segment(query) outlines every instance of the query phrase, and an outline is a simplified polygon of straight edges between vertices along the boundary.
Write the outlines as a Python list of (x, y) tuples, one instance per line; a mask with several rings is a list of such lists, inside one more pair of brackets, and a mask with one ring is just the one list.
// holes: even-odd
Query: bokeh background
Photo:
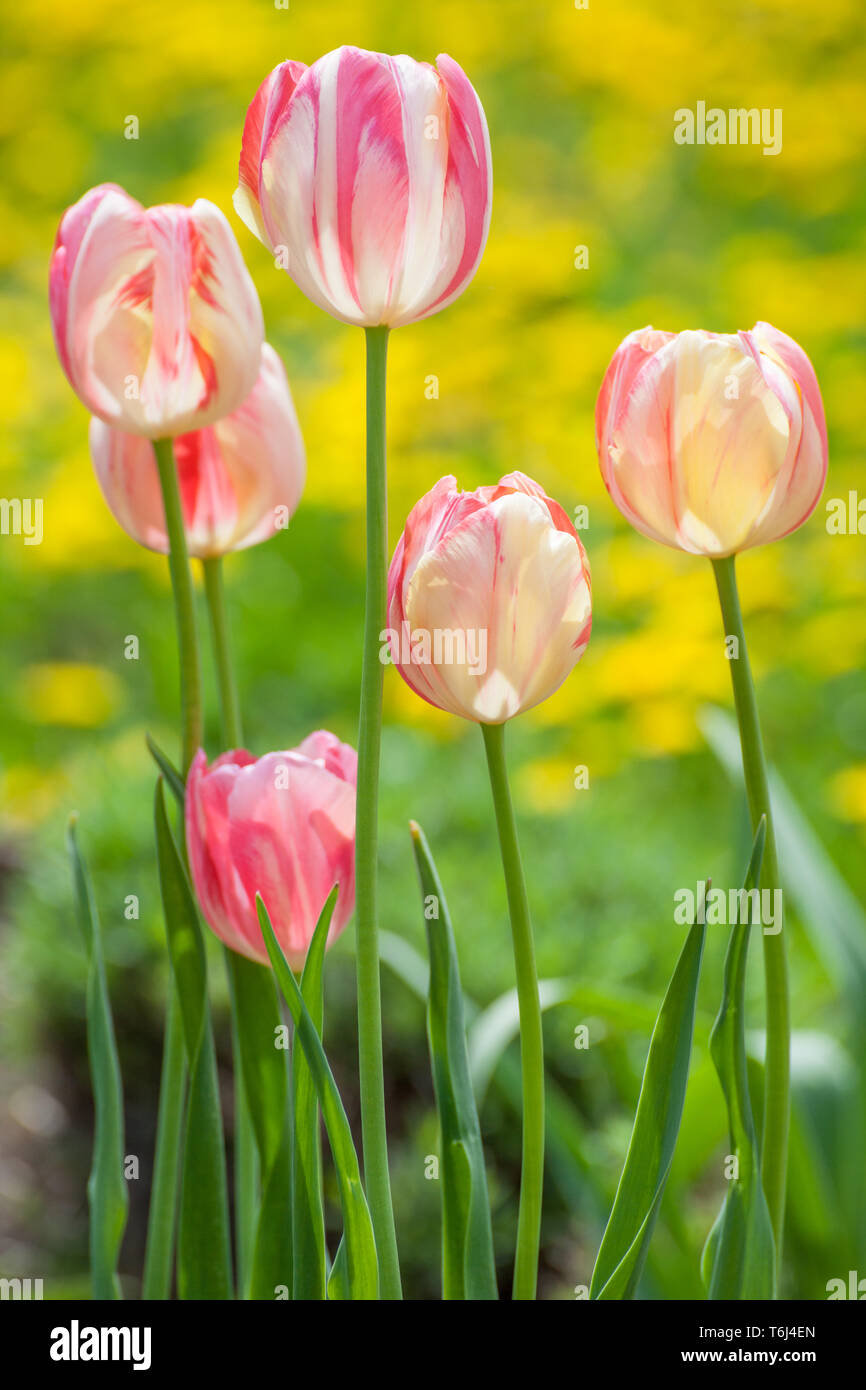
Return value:
[[(75, 809), (103, 917), (127, 1103), (127, 1151), (141, 1158), (121, 1268), (135, 1297), (151, 1165), (166, 968), (151, 831), (153, 777), (144, 732), (176, 752), (177, 673), (166, 566), (122, 534), (104, 506), (88, 461), (85, 414), (54, 357), (46, 300), (47, 263), (60, 213), (94, 183), (113, 179), (145, 203), (210, 197), (229, 214), (263, 300), (268, 334), (287, 364), (310, 457), (306, 498), (286, 535), (226, 563), (248, 743), (256, 753), (292, 746), (318, 726), (355, 741), (363, 602), (363, 337), (311, 307), (230, 211), (244, 111), (264, 74), (286, 56), (309, 61), (344, 42), (431, 59), (446, 50), (465, 66), (487, 108), (494, 156), (494, 206), (489, 245), (473, 285), (447, 313), (394, 334), (389, 361), (390, 504), (394, 539), (413, 501), (447, 472), (471, 488), (519, 467), (570, 508), (588, 506), (596, 622), (588, 653), (558, 695), (508, 730), (541, 974), (565, 982), (545, 1020), (552, 1118), (541, 1288), (544, 1298), (567, 1299), (588, 1276), (624, 1154), (652, 1022), (684, 934), (673, 922), (673, 891), (711, 873), (717, 886), (738, 883), (748, 850), (742, 791), (707, 743), (724, 744), (731, 693), (710, 566), (641, 539), (621, 522), (601, 487), (593, 441), (593, 403), (607, 360), (623, 335), (641, 324), (734, 330), (766, 318), (801, 341), (815, 363), (827, 408), (832, 463), (825, 499), (862, 489), (866, 264), (864, 253), (864, 12), (859, 0), (756, 0), (696, 6), (690, 1), (473, 0), (409, 6), (398, 0), (232, 0), (175, 0), (127, 7), (105, 0), (21, 0), (4, 10), (0, 234), (0, 493), (45, 499), (43, 544), (1, 535), (0, 908), (0, 1274), (44, 1277), (47, 1297), (86, 1294), (86, 1181), (92, 1120), (83, 1012), (85, 971), (62, 835)], [(866, 540), (827, 534), (824, 505), (797, 535), (741, 559), (740, 582), (769, 752), (789, 791), (781, 854), (788, 872), (796, 1095), (785, 1294), (826, 1298), (826, 1280), (866, 1266), (863, 1171), (866, 839)], [(381, 861), (386, 1055), (396, 1213), (408, 1294), (438, 1295), (438, 1189), (423, 1170), (437, 1143), (422, 1005), (410, 985), (425, 939), (406, 826), (412, 816), (426, 827), (451, 904), (466, 992), (485, 1007), (513, 985), (510, 941), (479, 732), (424, 705), (387, 671)], [(642, 1290), (649, 1297), (700, 1297), (697, 1259), (724, 1192), (725, 1117), (706, 1042), (719, 999), (725, 931), (710, 929), (684, 1129)], [(482, 1110), (503, 1286), (513, 1241), (519, 1150), (512, 1045), (486, 1092)], [(673, 111), (696, 104), (783, 109), (783, 150), (675, 145)], [(352, 928), (328, 959), (326, 1041), (351, 1114), (357, 1116)], [(210, 974), (231, 1131), (225, 980), (216, 951)], [(757, 1055), (762, 1021), (760, 951), (752, 949), (749, 1006)], [(217, 752), (215, 691), (209, 686), (209, 750)], [(139, 636), (140, 660), (123, 659), (127, 635)], [(124, 919), (127, 895), (139, 895), (140, 920)], [(591, 1047), (575, 1049), (574, 1029), (589, 1024)], [(129, 115), (139, 118), (139, 139), (123, 138)], [(588, 767), (589, 788), (575, 789), (576, 766)]]

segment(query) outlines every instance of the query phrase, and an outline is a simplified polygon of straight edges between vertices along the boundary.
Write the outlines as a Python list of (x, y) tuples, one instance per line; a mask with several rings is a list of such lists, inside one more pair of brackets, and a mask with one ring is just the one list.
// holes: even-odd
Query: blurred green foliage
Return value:
[[(54, 359), (46, 301), (47, 260), (62, 208), (99, 180), (119, 181), (144, 202), (211, 197), (228, 212), (245, 107), (266, 71), (288, 55), (308, 61), (345, 41), (431, 59), (444, 48), (466, 67), (488, 110), (496, 186), (490, 244), (473, 286), (447, 313), (393, 336), (389, 410), (392, 535), (417, 497), (448, 471), (469, 487), (522, 467), (568, 507), (588, 505), (596, 625), (588, 653), (558, 696), (508, 730), (541, 975), (574, 978), (599, 991), (592, 1012), (564, 1004), (548, 1013), (545, 1027), (557, 1136), (549, 1172), (541, 1294), (565, 1299), (587, 1281), (628, 1138), (652, 1019), (683, 941), (673, 921), (673, 891), (706, 876), (733, 885), (749, 848), (742, 800), (701, 740), (700, 707), (731, 702), (709, 566), (634, 536), (607, 503), (594, 456), (592, 409), (600, 377), (620, 337), (640, 324), (732, 330), (766, 318), (797, 338), (813, 358), (825, 396), (831, 443), (830, 498), (861, 483), (864, 342), (864, 14), (856, 0), (728, 0), (714, 7), (621, 0), (579, 11), (564, 0), (406, 6), (391, 0), (295, 0), (287, 11), (261, 0), (162, 0), (132, 12), (103, 0), (24, 0), (4, 16), (3, 189), (0, 211), (0, 465), (3, 495), (45, 498), (43, 545), (0, 536), (4, 678), (0, 686), (0, 946), (2, 1273), (44, 1274), (54, 1295), (78, 1292), (86, 1258), (86, 1183), (91, 1123), (84, 1030), (85, 958), (75, 924), (62, 827), (76, 809), (102, 913), (127, 1101), (127, 1149), (142, 1158), (121, 1270), (138, 1270), (153, 1137), (166, 966), (150, 820), (153, 774), (144, 731), (176, 753), (176, 655), (164, 561), (138, 550), (107, 514), (87, 459), (86, 418)], [(226, 564), (247, 741), (254, 752), (291, 747), (318, 726), (355, 741), (363, 602), (363, 338), (311, 307), (234, 220), (293, 386), (310, 459), (307, 495), (287, 534)], [(822, 506), (801, 533), (741, 561), (741, 585), (769, 753), (857, 897), (866, 896), (866, 569), (862, 536), (828, 536)], [(510, 941), (479, 733), (420, 703), (388, 672), (382, 778), (382, 926), (425, 951), (407, 824), (415, 816), (429, 837), (451, 906), (465, 989), (482, 1006), (513, 984)], [(863, 1037), (840, 1006), (837, 987), (793, 910), (789, 928), (798, 1089), (784, 1292), (811, 1298), (863, 1260)], [(723, 1196), (724, 1106), (706, 1046), (720, 994), (725, 933), (709, 931), (684, 1128), (642, 1290), (648, 1296), (695, 1297), (699, 1251)], [(438, 1291), (438, 1191), (424, 1179), (424, 1157), (437, 1146), (422, 1004), (386, 969), (384, 1003), (395, 1207), (409, 1294), (431, 1297)], [(784, 109), (783, 151), (674, 145), (673, 111), (696, 103)], [(520, 1131), (505, 1068), (481, 1111), (503, 1279), (513, 1235)], [(351, 927), (327, 961), (326, 1043), (353, 1122), (357, 1114)], [(225, 986), (218, 951), (210, 965), (224, 1078), (228, 1075)], [(760, 951), (751, 952), (749, 1019), (761, 1028)], [(217, 752), (216, 698), (209, 686), (208, 749)], [(139, 116), (139, 140), (123, 139), (127, 115)], [(579, 1023), (590, 1026), (590, 1049), (574, 1048)], [(138, 661), (123, 658), (127, 635), (139, 637)], [(589, 790), (574, 788), (576, 766), (589, 768)], [(139, 920), (123, 915), (129, 894), (139, 897)], [(588, 247), (588, 269), (575, 269), (575, 247)]]

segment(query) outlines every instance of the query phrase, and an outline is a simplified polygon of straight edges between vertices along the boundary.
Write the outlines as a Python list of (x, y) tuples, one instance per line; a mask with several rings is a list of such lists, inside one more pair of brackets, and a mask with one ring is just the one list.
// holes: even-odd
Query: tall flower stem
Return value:
[(170, 1299), (176, 1226), (177, 1197), (186, 1069), (181, 1012), (173, 980), (169, 985), (161, 1074), (156, 1143), (141, 1298), (146, 1301), (162, 1301)]
[(513, 1289), (514, 1300), (534, 1300), (536, 1295), (542, 1202), (544, 1158), (544, 1072), (542, 1020), (530, 913), (507, 772), (504, 725), (481, 725), (485, 744), (511, 922), (519, 1007), (523, 1111), (522, 1165)]
[[(239, 1290), (247, 1290), (256, 1230), (259, 1174), (258, 1153), (243, 1076), (239, 1034), (241, 1024), (237, 1007), (238, 990), (235, 978), (238, 957), (226, 947), (225, 954), (232, 1005), (232, 1039), (234, 1090), (234, 1194), (236, 1253)], [(221, 742), (223, 751), (240, 748), (243, 744), (240, 706), (231, 654), (229, 626), (226, 606), (222, 556), (214, 556), (202, 560), (202, 566), (221, 716)]]
[[(172, 975), (170, 982), (166, 1017), (152, 1189), (148, 1223), (143, 1295), (147, 1300), (164, 1300), (170, 1296), (179, 1180), (186, 1065), (180, 1010)], [(154, 441), (169, 542), (169, 565), (175, 609), (179, 656), (182, 718), (182, 764), (184, 776), (202, 739), (200, 670), (192, 584), (172, 441), (165, 439)]]
[(377, 907), (378, 792), (384, 667), (380, 659), (380, 634), (386, 625), (387, 527), (385, 398), (388, 328), (378, 327), (366, 329), (367, 372), (366, 393), (367, 418), (366, 595), (359, 734), (356, 815), (356, 870), (357, 976), (360, 1093), (365, 1186), (373, 1224), (379, 1261), (380, 1295), (386, 1299), (399, 1299), (402, 1294), (389, 1176), (385, 1109)]
[(239, 700), (231, 655), (229, 626), (226, 607), (222, 556), (214, 556), (202, 560), (202, 566), (221, 713), (221, 739), (224, 751), (242, 747), (243, 737)]
[(166, 529), (169, 542), (169, 566), (174, 600), (181, 680), (182, 736), (182, 771), (185, 778), (194, 755), (202, 742), (202, 713), (199, 651), (195, 619), (194, 589), (187, 550), (178, 480), (171, 439), (154, 441), (165, 514)]
[[(785, 940), (783, 929), (775, 934), (763, 933), (766, 998), (766, 1050), (761, 1161), (763, 1182), (775, 1234), (778, 1270), (781, 1265), (784, 1226), (790, 1098), (790, 1018)], [(769, 784), (754, 685), (749, 662), (736, 581), (734, 556), (712, 561), (726, 637), (737, 637), (736, 655), (730, 662), (735, 705), (739, 726), (746, 789), (753, 834), (763, 814), (768, 818), (760, 887), (775, 891), (780, 885), (777, 850), (770, 801)]]

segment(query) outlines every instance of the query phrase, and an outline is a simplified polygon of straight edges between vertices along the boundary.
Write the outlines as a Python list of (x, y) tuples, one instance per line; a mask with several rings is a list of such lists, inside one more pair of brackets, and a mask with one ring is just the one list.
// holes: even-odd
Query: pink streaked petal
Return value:
[[(119, 185), (106, 183), (94, 187), (64, 213), (57, 233), (49, 270), (49, 302), (56, 347), (65, 371), (70, 375), (70, 362), (67, 342), (68, 298), (70, 280), (81, 246), (96, 210), (108, 194), (117, 195), (121, 198), (133, 202)], [(135, 204), (136, 211), (141, 212), (140, 205)]]
[(191, 874), (201, 909), (212, 930), (232, 949), (243, 950), (246, 941), (235, 925), (239, 898), (236, 885), (230, 884), (226, 894), (226, 877), (231, 868), (228, 858), (230, 834), (228, 803), (234, 779), (235, 767), (222, 763), (220, 771), (214, 776), (215, 766), (208, 770), (205, 752), (200, 749), (194, 759), (188, 776), (185, 803), (186, 836)]
[(357, 781), (357, 754), (354, 748), (347, 744), (343, 743), (328, 731), (318, 730), (309, 735), (296, 749), (296, 753), (316, 762), (321, 762), (329, 772), (354, 786)]
[(410, 185), (401, 88), (391, 62), (379, 54), (349, 47), (341, 49), (336, 84), (335, 230), (343, 277), (367, 323), (382, 322), (399, 268), (409, 210)]
[(487, 241), (492, 208), (492, 163), (488, 126), (483, 108), (473, 87), (463, 70), (449, 55), (439, 54), (436, 65), (447, 94), (450, 121), (448, 134), (449, 160), (446, 188), (446, 214), (444, 221), (453, 224), (452, 235), (458, 255), (447, 282), (440, 288), (422, 317), (440, 310), (457, 298), (476, 271)]
[(75, 261), (63, 271), (68, 274), (65, 328), (66, 359), (70, 381), (91, 410), (109, 423), (118, 423), (129, 408), (125, 401), (126, 378), (131, 374), (142, 378), (150, 346), (150, 313), (142, 314), (138, 304), (128, 307), (124, 303), (125, 287), (131, 282), (139, 282), (154, 258), (145, 211), (121, 190), (110, 189), (94, 203), (87, 225), (82, 231)]

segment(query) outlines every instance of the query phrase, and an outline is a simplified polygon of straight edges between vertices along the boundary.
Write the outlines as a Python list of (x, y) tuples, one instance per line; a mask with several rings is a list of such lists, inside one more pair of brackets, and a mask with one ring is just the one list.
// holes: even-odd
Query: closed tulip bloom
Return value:
[(819, 385), (808, 357), (790, 337), (759, 321), (751, 331), (728, 335), (693, 330), (676, 334), (647, 328), (630, 334), (618, 348), (604, 378), (596, 409), (597, 444), (603, 479), (617, 507), (639, 531), (667, 545), (715, 559), (782, 537), (803, 524), (816, 508), (827, 472), (827, 435)]
[(463, 493), (457, 490), (455, 477), (445, 477), (413, 508), (392, 559), (388, 581), (388, 640), (391, 658), (406, 682), (424, 699), (442, 709), (476, 722), (499, 724), (543, 701), (561, 685), (586, 649), (591, 630), (591, 588), (589, 562), (580, 540), (565, 511), (532, 480), (518, 472), (503, 477), (498, 484)]
[(166, 205), (145, 209), (118, 186), (105, 184), (91, 190), (62, 216), (50, 266), (50, 305), (58, 356), (72, 386), (90, 412), (114, 427), (150, 438), (173, 436), (206, 426), (235, 409), (251, 391), (259, 371), (263, 324), (258, 297), (229, 224), (216, 206), (200, 198), (192, 206)]
[[(260, 375), (252, 391), (238, 409), (211, 426), (178, 437), (173, 443), (189, 554), (205, 559), (245, 548), (268, 539), (285, 526), (298, 505), (305, 480), (305, 451), (285, 371), (276, 352), (267, 343), (262, 350)], [(95, 470), (108, 506), (124, 530), (141, 545), (167, 555), (169, 548), (161, 489), (153, 445), (148, 439), (114, 429), (94, 418), (90, 427), (90, 444)]]
[(445, 307), (460, 294), (474, 275), (486, 242), (490, 217), (492, 177), (489, 139), (483, 107), (464, 72), (448, 55), (439, 55), (437, 66), (344, 46), (322, 57), (309, 68), (298, 62), (282, 62), (263, 83), (250, 106), (245, 123), (235, 207), (247, 226), (276, 254), (287, 253), (287, 273), (312, 301), (345, 323), (396, 326), (419, 320)]
[(190, 768), (186, 800), (186, 838), (193, 883), (205, 920), (227, 947), (266, 965), (269, 960), (258, 920), (255, 895), (261, 894), (281, 948), (293, 970), (301, 969), (318, 920), (334, 884), (340, 885), (327, 940), (330, 945), (346, 925), (355, 904), (354, 868), (356, 752), (329, 733), (318, 730), (294, 750), (271, 753), (257, 759), (242, 749), (222, 754), (209, 767), (203, 749), (198, 752)]

